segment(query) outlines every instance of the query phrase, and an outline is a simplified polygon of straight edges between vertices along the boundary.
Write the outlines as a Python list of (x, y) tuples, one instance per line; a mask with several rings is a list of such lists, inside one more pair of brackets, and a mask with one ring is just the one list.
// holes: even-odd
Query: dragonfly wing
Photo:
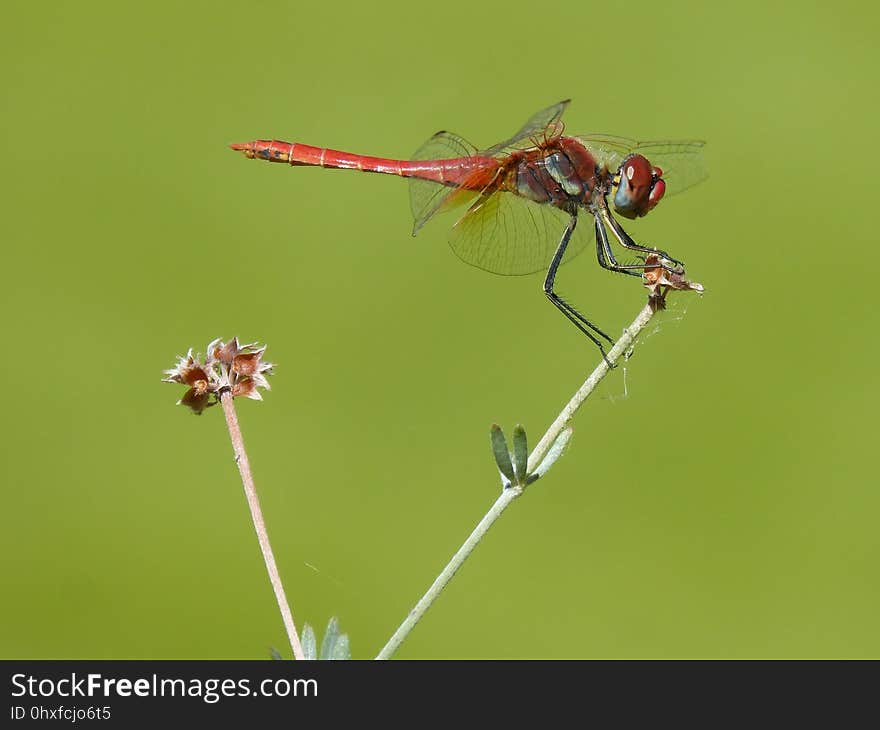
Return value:
[(638, 153), (663, 170), (663, 178), (667, 186), (666, 195), (678, 193), (708, 178), (708, 170), (703, 153), (704, 141), (697, 140), (659, 141), (639, 141), (611, 135), (594, 134), (577, 136), (601, 163), (605, 163), (610, 170), (615, 171), (629, 154)]
[[(456, 196), (457, 189), (431, 181), (411, 178), (409, 184), (411, 209), (414, 220), (413, 235), (434, 215), (442, 209), (450, 209), (467, 201), (469, 196)], [(463, 138), (450, 132), (440, 130), (416, 151), (411, 159), (420, 160), (452, 159), (476, 155), (477, 149)]]
[[(412, 160), (427, 160), (450, 159), (479, 155), (483, 157), (495, 157), (520, 146), (530, 146), (532, 139), (538, 136), (558, 136), (562, 130), (560, 119), (571, 100), (564, 100), (534, 114), (513, 137), (479, 153), (474, 146), (459, 136), (446, 131), (439, 132), (427, 141), (413, 156)], [(472, 192), (474, 187), (479, 188), (478, 180), (470, 180), (465, 184), (452, 188), (430, 181), (410, 179), (410, 200), (414, 223), (413, 231), (414, 235), (437, 213), (472, 202), (477, 193)]]
[[(480, 195), (453, 228), (450, 237), (450, 246), (461, 260), (478, 268), (501, 275), (526, 275), (547, 269), (559, 243), (569, 218), (568, 214), (551, 206), (538, 204), (502, 191)], [(582, 220), (567, 248), (563, 263), (572, 259), (586, 247), (591, 227)]]
[(559, 136), (562, 130), (560, 119), (571, 100), (567, 99), (560, 102), (538, 112), (529, 119), (514, 136), (483, 151), (483, 155), (494, 156), (511, 149), (517, 149), (523, 141), (530, 142), (527, 146), (531, 146), (530, 140), (536, 136), (540, 136), (546, 131), (552, 137)]

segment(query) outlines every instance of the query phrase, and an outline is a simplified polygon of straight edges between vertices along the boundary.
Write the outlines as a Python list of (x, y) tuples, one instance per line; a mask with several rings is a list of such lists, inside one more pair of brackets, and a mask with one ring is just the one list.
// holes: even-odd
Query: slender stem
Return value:
[(411, 611), (375, 659), (381, 660), (389, 659), (433, 603), (489, 529), (516, 497), (522, 493), (522, 487), (512, 485), (504, 490), (490, 509), (439, 575), (425, 594)]
[[(505, 510), (523, 491), (522, 487), (513, 485), (504, 489), (494, 504), (405, 619), (377, 656), (377, 660), (389, 659), (396, 651), (424, 614), (437, 598), (489, 529)], [(610, 371), (609, 362), (613, 364), (630, 349), (640, 332), (649, 322), (655, 311), (649, 302), (639, 313), (608, 353), (607, 360), (603, 359), (562, 410), (533, 450), (528, 461), (528, 473), (532, 472), (541, 462), (553, 444), (571, 420), (575, 413), (600, 382)]]
[(235, 459), (240, 473), (246, 498), (263, 557), (288, 636), (294, 657), (299, 661), (305, 658), (273, 554), (245, 448), (233, 401), (231, 390), (223, 389), (220, 396), (233, 447)]
[(610, 370), (608, 362), (614, 364), (630, 349), (638, 336), (654, 315), (655, 310), (649, 301), (639, 313), (633, 322), (625, 329), (608, 354), (607, 360), (602, 360), (562, 410), (530, 454), (527, 470), (529, 474), (540, 464), (555, 441), (571, 420), (576, 412)]

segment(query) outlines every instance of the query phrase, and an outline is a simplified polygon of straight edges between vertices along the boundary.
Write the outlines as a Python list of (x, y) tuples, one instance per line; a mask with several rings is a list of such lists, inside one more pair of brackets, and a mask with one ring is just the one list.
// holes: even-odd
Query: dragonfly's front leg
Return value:
[(595, 222), (595, 232), (598, 263), (604, 268), (613, 271), (640, 278), (647, 267), (645, 264), (629, 264), (623, 265), (619, 264), (615, 258), (609, 242), (606, 229), (599, 214), (594, 214)]
[(663, 251), (658, 249), (644, 246), (636, 243), (626, 232), (604, 205), (599, 212), (603, 220), (609, 227), (617, 240), (624, 248), (650, 254), (657, 254), (667, 261), (676, 265), (675, 269), (662, 264), (663, 268), (671, 273), (679, 274), (684, 274), (685, 269), (683, 262), (673, 258)]
[(543, 287), (544, 293), (553, 304), (584, 334), (598, 347), (604, 359), (608, 362), (607, 355), (603, 345), (596, 335), (601, 337), (613, 344), (613, 340), (555, 292), (554, 287), (555, 277), (577, 223), (577, 214), (573, 213), (564, 231), (547, 272)]

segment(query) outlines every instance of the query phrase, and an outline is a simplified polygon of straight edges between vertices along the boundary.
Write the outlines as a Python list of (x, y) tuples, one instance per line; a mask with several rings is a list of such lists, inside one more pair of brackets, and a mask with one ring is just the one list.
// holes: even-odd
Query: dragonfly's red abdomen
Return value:
[[(466, 188), (487, 183), (487, 170), (497, 169), (500, 165), (494, 158), (478, 155), (441, 160), (419, 160), (409, 161), (361, 155), (298, 143), (291, 143), (275, 140), (257, 140), (250, 142), (230, 145), (232, 149), (243, 152), (247, 157), (299, 166), (318, 166), (327, 168), (350, 169), (428, 180), (450, 186), (462, 186)], [(478, 172), (480, 180), (470, 181)]]

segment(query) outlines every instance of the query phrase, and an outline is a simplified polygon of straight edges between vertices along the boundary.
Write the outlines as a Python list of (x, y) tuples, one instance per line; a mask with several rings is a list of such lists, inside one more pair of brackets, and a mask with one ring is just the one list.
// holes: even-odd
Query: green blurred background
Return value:
[[(484, 147), (509, 135), (534, 111), (569, 95), (568, 130), (648, 138), (705, 137), (711, 177), (628, 230), (682, 258), (707, 295), (674, 295), (671, 309), (579, 414), (569, 453), (505, 515), (408, 640), (399, 657), (875, 657), (880, 655), (876, 451), (878, 327), (871, 258), (877, 231), (878, 7), (867, 3), (535, 3), (449, 1), (435, 4), (6, 2), (2, 13), (2, 199), (4, 382), (0, 656), (7, 658), (261, 658), (286, 642), (250, 523), (220, 409), (196, 418), (174, 404), (183, 390), (159, 381), (176, 356), (219, 336), (266, 342), (277, 369), (267, 401), (238, 408), (274, 546), (296, 618), (321, 628), (337, 614), (358, 658), (373, 657), (499, 492), (488, 442), (489, 424), (524, 424), (534, 442), (597, 361), (596, 351), (543, 299), (540, 277), (498, 278), (461, 264), (446, 246), (447, 219), (411, 239), (406, 184), (393, 178), (252, 163), (226, 149), (229, 142), (269, 137), (405, 158), (438, 128), (453, 129)], [(561, 290), (611, 332), (620, 332), (643, 304), (639, 282), (602, 272), (588, 253), (561, 271)]]

